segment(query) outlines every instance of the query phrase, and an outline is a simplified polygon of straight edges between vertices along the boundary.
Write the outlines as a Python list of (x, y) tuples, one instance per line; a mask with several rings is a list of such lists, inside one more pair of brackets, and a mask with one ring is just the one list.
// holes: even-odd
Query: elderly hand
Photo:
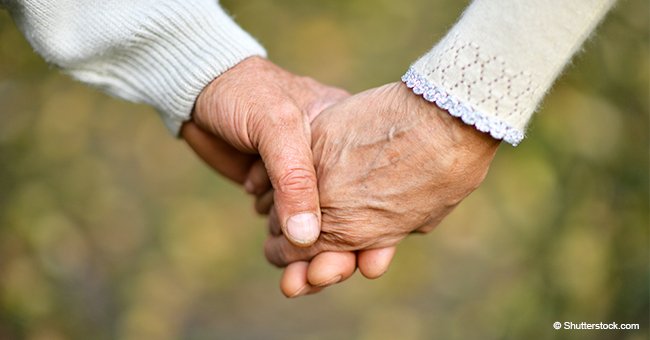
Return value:
[(312, 145), (320, 195), (322, 217), (321, 236), (312, 246), (303, 248), (295, 247), (282, 236), (283, 230), (277, 207), (268, 205), (261, 210), (272, 209), (269, 224), (271, 233), (265, 245), (265, 253), (269, 261), (278, 266), (287, 266), (280, 285), (286, 296), (298, 296), (318, 291), (322, 287), (344, 280), (354, 272), (356, 261), (353, 251), (364, 250), (358, 253), (358, 267), (365, 276), (377, 277), (386, 270), (393, 254), (395, 245), (412, 232), (429, 232), (482, 182), (500, 142), (468, 126), (432, 104), (413, 94), (404, 84), (394, 83), (359, 94), (331, 107), (316, 118), (312, 124)]
[[(251, 57), (243, 61), (217, 78), (203, 90), (197, 100), (192, 120), (183, 125), (181, 135), (200, 157), (217, 171), (245, 186), (248, 191), (257, 195), (260, 202), (270, 201), (267, 191), (272, 186), (279, 225), (291, 243), (301, 246), (309, 245), (317, 239), (320, 229), (320, 212), (317, 185), (311, 149), (311, 137), (309, 123), (323, 109), (348, 96), (345, 91), (323, 85), (309, 78), (295, 76), (263, 58)], [(269, 174), (266, 180), (254, 187), (244, 181), (249, 173), (256, 171)]]

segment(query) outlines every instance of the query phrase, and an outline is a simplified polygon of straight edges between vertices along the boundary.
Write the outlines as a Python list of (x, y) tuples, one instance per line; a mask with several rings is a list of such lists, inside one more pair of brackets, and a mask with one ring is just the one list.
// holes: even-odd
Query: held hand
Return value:
[[(498, 147), (499, 142), (467, 125), (412, 93), (400, 82), (361, 93), (331, 107), (317, 117), (312, 124), (313, 152), (317, 172), (322, 216), (321, 234), (317, 242), (306, 248), (295, 247), (284, 239), (280, 223), (272, 210), (270, 222), (271, 235), (265, 245), (265, 253), (269, 261), (278, 266), (284, 266), (296, 262), (287, 268), (281, 286), (286, 295), (295, 295), (294, 289), (306, 282), (310, 284), (299, 295), (318, 290), (311, 278), (320, 274), (341, 280), (351, 275), (355, 262), (330, 251), (372, 250), (384, 253), (380, 267), (387, 267), (397, 242), (414, 232), (423, 233), (432, 230), (447, 214), (482, 182)], [(360, 251), (358, 261), (362, 272), (365, 265)], [(298, 262), (313, 259), (311, 263)]]
[[(252, 57), (243, 61), (217, 78), (203, 90), (196, 102), (193, 120), (184, 125), (181, 134), (198, 155), (219, 172), (239, 183), (243, 183), (251, 171), (269, 173), (266, 181), (256, 186), (244, 184), (248, 191), (258, 195), (259, 200), (264, 198), (264, 194), (272, 185), (274, 189), (274, 201), (279, 225), (291, 243), (300, 246), (307, 246), (315, 241), (320, 231), (320, 214), (317, 185), (313, 163), (309, 123), (323, 109), (348, 96), (345, 91), (323, 85), (311, 79), (296, 76), (259, 57)], [(263, 162), (256, 161), (258, 152)]]

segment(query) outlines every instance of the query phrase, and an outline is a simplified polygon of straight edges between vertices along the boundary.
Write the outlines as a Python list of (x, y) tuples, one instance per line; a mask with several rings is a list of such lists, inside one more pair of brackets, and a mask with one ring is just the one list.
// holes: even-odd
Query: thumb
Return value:
[(317, 240), (320, 233), (320, 213), (316, 174), (311, 149), (311, 136), (309, 124), (305, 115), (296, 107), (292, 105), (282, 105), (280, 110), (274, 110), (273, 114), (259, 115), (265, 117), (266, 122), (256, 125), (259, 127), (257, 148), (264, 163), (274, 190), (274, 203), (278, 219), (284, 234), (290, 242), (297, 246), (304, 247), (311, 245)]

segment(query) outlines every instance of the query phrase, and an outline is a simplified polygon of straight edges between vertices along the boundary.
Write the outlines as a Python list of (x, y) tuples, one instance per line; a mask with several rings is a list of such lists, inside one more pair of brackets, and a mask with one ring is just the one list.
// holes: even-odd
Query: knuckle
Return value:
[(301, 113), (294, 104), (288, 101), (283, 101), (276, 104), (272, 107), (270, 116), (269, 117), (271, 124), (275, 127), (286, 127), (293, 126), (300, 123), (302, 118)]
[(285, 267), (291, 263), (297, 261), (309, 261), (322, 250), (323, 246), (322, 242), (319, 242), (307, 248), (298, 248), (292, 245), (287, 241), (278, 241), (278, 238), (268, 238), (264, 245), (264, 253), (267, 260), (272, 264), (278, 267)]
[(266, 240), (264, 247), (264, 253), (266, 258), (268, 262), (275, 266), (279, 268), (285, 267), (288, 265), (287, 258), (283, 251), (279, 250), (273, 246), (272, 242)]
[(321, 238), (330, 246), (328, 250), (348, 251), (361, 249), (365, 248), (365, 247), (368, 242), (368, 240), (360, 234), (352, 232), (348, 230), (333, 230), (329, 231), (321, 231)]
[(298, 84), (302, 85), (302, 87), (308, 89), (313, 90), (323, 86), (320, 82), (311, 77), (307, 76), (298, 76), (297, 81)]
[(336, 217), (332, 215), (332, 210), (323, 210), (323, 220), (320, 238), (328, 245), (328, 250), (338, 250), (342, 251), (363, 249), (371, 243), (375, 234), (372, 230), (360, 222), (350, 218), (342, 218), (340, 215)]
[(321, 209), (322, 213), (321, 238), (327, 246), (326, 250), (348, 251), (366, 249), (379, 246), (383, 247), (393, 245), (399, 242), (402, 238), (409, 233), (402, 228), (394, 228), (398, 223), (406, 223), (406, 221), (379, 215), (374, 211), (369, 211), (366, 209), (344, 209), (338, 208), (326, 207)]
[(291, 194), (299, 192), (303, 193), (306, 192), (315, 192), (317, 184), (316, 177), (313, 170), (302, 168), (292, 168), (287, 171), (278, 178), (276, 185), (277, 185), (276, 190), (284, 194)]

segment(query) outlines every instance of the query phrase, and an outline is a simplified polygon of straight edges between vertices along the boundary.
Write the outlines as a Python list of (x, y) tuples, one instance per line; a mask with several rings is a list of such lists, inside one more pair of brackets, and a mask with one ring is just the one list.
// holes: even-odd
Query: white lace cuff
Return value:
[(444, 89), (433, 84), (424, 77), (416, 72), (413, 68), (410, 68), (402, 77), (402, 81), (418, 95), (422, 95), (424, 99), (447, 111), (453, 116), (459, 118), (465, 123), (473, 126), (481, 132), (488, 133), (495, 139), (502, 140), (516, 147), (524, 139), (524, 132), (513, 127), (498, 118), (492, 117), (477, 111), (469, 104), (461, 102)]

